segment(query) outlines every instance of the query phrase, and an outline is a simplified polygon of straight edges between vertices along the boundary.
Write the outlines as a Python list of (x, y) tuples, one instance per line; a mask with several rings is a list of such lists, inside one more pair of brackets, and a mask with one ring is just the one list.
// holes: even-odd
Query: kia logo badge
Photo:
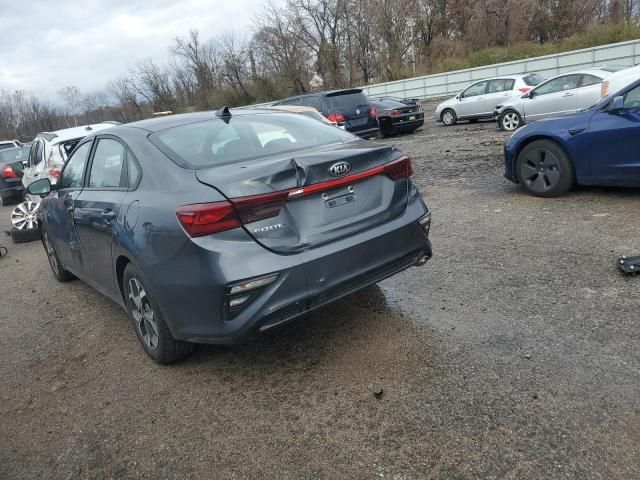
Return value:
[(346, 162), (339, 162), (330, 166), (328, 171), (330, 175), (336, 177), (345, 175), (350, 172), (351, 168), (350, 164)]

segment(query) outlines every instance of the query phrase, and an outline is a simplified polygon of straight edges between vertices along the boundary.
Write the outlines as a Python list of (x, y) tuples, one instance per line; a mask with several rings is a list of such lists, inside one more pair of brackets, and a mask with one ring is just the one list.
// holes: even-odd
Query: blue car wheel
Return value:
[(551, 140), (537, 140), (525, 146), (519, 154), (516, 161), (516, 174), (521, 185), (530, 194), (541, 197), (553, 197), (561, 195), (569, 191), (574, 183), (575, 174), (572, 162), (561, 147)]

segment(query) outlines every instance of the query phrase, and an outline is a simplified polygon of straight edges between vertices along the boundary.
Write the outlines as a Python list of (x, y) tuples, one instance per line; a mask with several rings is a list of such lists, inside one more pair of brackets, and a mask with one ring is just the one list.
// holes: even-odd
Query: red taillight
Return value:
[(397, 116), (401, 115), (401, 112), (397, 110), (394, 110), (390, 112), (390, 116)]
[(402, 179), (411, 177), (413, 173), (411, 161), (409, 157), (405, 156), (399, 160), (386, 165), (385, 172), (392, 180), (396, 181)]
[(369, 114), (371, 118), (376, 118), (378, 113), (377, 108), (375, 107), (371, 107)]
[(337, 179), (298, 188), (251, 196), (233, 198), (228, 201), (200, 204), (185, 205), (177, 209), (176, 213), (179, 221), (189, 236), (196, 237), (225, 231), (258, 221), (277, 216), (287, 201), (336, 188), (379, 175), (386, 175), (394, 181), (409, 178), (413, 173), (411, 161), (408, 156), (404, 156), (397, 160), (362, 172), (356, 173)]
[(339, 123), (343, 123), (347, 120), (346, 119), (344, 115), (340, 113), (331, 113), (333, 114), (329, 114), (327, 118), (332, 122)]
[(289, 195), (289, 191), (279, 191), (273, 193), (230, 199), (242, 223), (245, 224), (277, 216), (284, 205)]
[(48, 172), (50, 177), (58, 179), (60, 176), (61, 171), (58, 169), (50, 169)]
[(189, 236), (196, 237), (215, 233), (239, 227), (241, 224), (237, 216), (233, 207), (228, 201), (201, 204), (195, 204), (183, 206), (177, 209), (176, 213), (179, 221)]
[(1, 176), (4, 178), (16, 178), (17, 176), (11, 165), (7, 165), (3, 168)]
[(531, 89), (531, 87), (520, 87), (522, 88), (518, 88), (519, 91), (524, 94), (530, 91)]

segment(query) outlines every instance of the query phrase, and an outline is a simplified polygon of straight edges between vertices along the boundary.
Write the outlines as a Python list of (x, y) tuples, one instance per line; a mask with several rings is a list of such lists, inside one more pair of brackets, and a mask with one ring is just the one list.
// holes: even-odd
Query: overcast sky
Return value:
[(127, 72), (128, 67), (147, 58), (162, 61), (168, 57), (168, 48), (176, 36), (184, 36), (192, 29), (197, 29), (204, 39), (226, 30), (242, 36), (247, 35), (256, 12), (266, 0), (0, 0), (0, 90), (22, 89), (39, 97), (56, 100), (56, 93), (62, 86), (75, 85), (84, 91), (103, 88), (108, 81)]

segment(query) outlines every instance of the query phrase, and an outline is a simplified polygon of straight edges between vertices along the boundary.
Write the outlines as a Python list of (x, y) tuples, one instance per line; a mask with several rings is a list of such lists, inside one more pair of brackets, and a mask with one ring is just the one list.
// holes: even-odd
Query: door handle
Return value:
[(108, 222), (109, 222), (116, 218), (116, 214), (113, 210), (109, 209), (106, 209), (101, 211), (101, 215), (104, 220)]
[(38, 177), (40, 174), (38, 172), (34, 172), (34, 177)]
[(573, 93), (569, 92), (566, 93), (562, 96), (565, 97), (569, 97), (574, 95)]

